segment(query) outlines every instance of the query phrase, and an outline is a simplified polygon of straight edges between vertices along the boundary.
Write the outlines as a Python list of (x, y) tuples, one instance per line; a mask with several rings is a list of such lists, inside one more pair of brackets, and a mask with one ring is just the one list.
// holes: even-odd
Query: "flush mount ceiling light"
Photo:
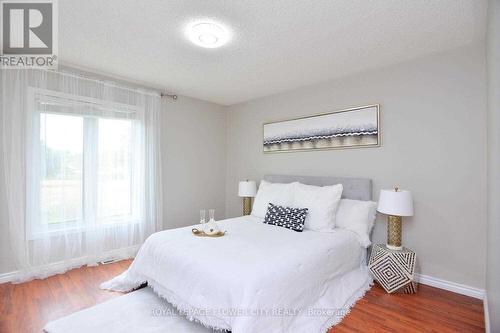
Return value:
[(230, 38), (230, 33), (225, 27), (220, 24), (214, 22), (204, 21), (199, 21), (188, 25), (186, 32), (188, 39), (196, 45), (206, 48), (217, 48), (222, 46), (228, 42)]

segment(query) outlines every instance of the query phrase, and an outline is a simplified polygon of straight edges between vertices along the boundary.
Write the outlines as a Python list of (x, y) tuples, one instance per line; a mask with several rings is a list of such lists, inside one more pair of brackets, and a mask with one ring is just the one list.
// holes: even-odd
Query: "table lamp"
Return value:
[(397, 187), (392, 190), (381, 190), (380, 193), (377, 211), (379, 212), (388, 215), (387, 242), (386, 247), (391, 250), (402, 250), (402, 216), (413, 216), (413, 204), (411, 192), (402, 190)]
[(239, 184), (238, 191), (238, 195), (239, 197), (243, 197), (243, 215), (250, 215), (252, 206), (252, 198), (256, 196), (257, 191), (256, 182), (254, 181), (246, 180), (244, 181), (240, 181)]

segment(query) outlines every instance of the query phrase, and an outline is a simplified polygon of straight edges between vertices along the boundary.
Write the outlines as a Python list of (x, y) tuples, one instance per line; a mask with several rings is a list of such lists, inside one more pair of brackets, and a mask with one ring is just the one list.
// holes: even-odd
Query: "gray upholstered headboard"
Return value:
[(320, 186), (325, 186), (329, 185), (342, 184), (343, 186), (342, 198), (358, 200), (372, 200), (372, 180), (365, 178), (346, 178), (340, 177), (306, 176), (280, 175), (264, 175), (264, 180), (275, 183), (289, 183), (297, 181), (304, 184)]

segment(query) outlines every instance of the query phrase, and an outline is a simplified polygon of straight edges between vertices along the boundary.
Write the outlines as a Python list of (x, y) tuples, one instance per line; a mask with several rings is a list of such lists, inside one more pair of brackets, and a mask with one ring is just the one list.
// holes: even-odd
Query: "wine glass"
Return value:
[(215, 214), (215, 210), (214, 209), (210, 209), (209, 212), (209, 222), (215, 222), (214, 215)]
[(206, 213), (205, 209), (201, 209), (200, 212), (200, 223), (202, 231), (204, 227), (204, 225), (206, 222), (205, 217)]

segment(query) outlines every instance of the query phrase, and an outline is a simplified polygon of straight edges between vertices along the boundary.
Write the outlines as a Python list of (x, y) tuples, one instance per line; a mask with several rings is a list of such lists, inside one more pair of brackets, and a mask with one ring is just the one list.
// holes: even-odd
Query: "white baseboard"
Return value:
[(487, 294), (486, 294), (483, 301), (484, 312), (485, 324), (485, 331), (486, 333), (490, 333), (490, 323), (489, 314), (488, 299)]
[(430, 286), (468, 296), (483, 300), (485, 299), (486, 294), (485, 290), (445, 280), (425, 275), (416, 274), (417, 280), (419, 283)]
[(0, 274), (0, 284), (5, 283), (11, 282), (18, 273), (17, 271), (12, 271), (14, 272), (11, 272)]
[[(108, 251), (96, 257), (97, 256), (70, 259), (66, 261), (53, 263), (39, 267), (41, 271), (51, 271), (50, 275), (59, 274), (68, 270), (86, 265), (91, 266), (97, 266), (99, 263), (104, 261), (121, 260), (134, 257), (140, 247), (137, 245), (130, 247)], [(0, 284), (11, 282), (19, 275), (19, 270), (6, 273), (0, 274)]]

